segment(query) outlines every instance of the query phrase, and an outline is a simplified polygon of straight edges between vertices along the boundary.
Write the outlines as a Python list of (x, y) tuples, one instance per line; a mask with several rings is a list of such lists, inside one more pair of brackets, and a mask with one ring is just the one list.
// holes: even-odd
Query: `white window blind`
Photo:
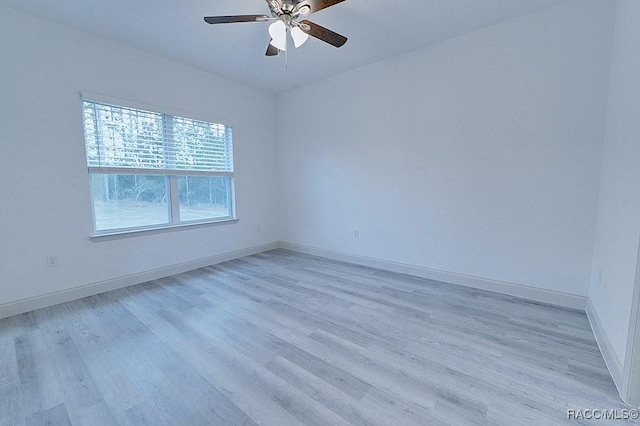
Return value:
[(160, 113), (87, 100), (83, 100), (83, 112), (87, 161), (90, 171), (114, 171), (144, 173), (172, 175), (203, 172), (208, 174), (225, 175), (233, 173), (232, 129), (228, 126)]

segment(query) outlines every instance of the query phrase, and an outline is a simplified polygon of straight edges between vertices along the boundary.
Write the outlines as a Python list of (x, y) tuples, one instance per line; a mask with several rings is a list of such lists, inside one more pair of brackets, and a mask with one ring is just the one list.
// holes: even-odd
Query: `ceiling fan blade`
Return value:
[(237, 15), (233, 16), (222, 16), (204, 17), (205, 22), (212, 24), (235, 23), (246, 22), (265, 21), (271, 19), (266, 15)]
[(296, 10), (300, 10), (305, 4), (310, 8), (310, 12), (304, 14), (307, 15), (332, 6), (344, 1), (346, 0), (304, 0), (296, 5)]
[(274, 46), (271, 44), (269, 44), (265, 55), (268, 56), (277, 56), (279, 53), (279, 49)]
[(304, 32), (312, 36), (336, 47), (341, 47), (349, 40), (345, 37), (328, 29), (307, 20), (300, 21), (300, 29)]

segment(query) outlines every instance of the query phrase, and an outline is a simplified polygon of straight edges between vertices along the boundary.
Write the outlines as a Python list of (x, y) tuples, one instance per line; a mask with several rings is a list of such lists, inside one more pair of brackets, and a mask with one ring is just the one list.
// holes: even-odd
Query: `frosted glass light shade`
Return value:
[(291, 30), (291, 35), (293, 39), (295, 47), (297, 48), (301, 46), (308, 40), (309, 36), (308, 34), (304, 32), (298, 27), (293, 27)]
[(280, 20), (277, 20), (269, 26), (269, 34), (272, 40), (271, 40), (270, 44), (275, 47), (282, 51), (286, 51), (286, 32), (287, 28), (284, 22)]

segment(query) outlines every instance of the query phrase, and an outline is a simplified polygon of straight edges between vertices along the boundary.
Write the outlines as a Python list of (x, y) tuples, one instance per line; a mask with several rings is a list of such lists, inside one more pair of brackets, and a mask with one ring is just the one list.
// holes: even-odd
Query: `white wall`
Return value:
[[(588, 294), (596, 217), (600, 166), (615, 3), (597, 0), (572, 0), (539, 12), (477, 31), (406, 55), (374, 64), (279, 96), (279, 173), (284, 241), (331, 252), (339, 252), (581, 296)], [(353, 229), (360, 229), (360, 239), (353, 239)]]
[[(638, 252), (638, 242), (640, 234), (640, 48), (640, 3), (636, 0), (619, 0), (616, 19), (605, 136), (596, 237), (591, 284), (589, 296), (620, 365), (624, 365)], [(598, 279), (602, 268), (602, 280)]]
[[(279, 235), (277, 216), (276, 129), (273, 123), (274, 96), (113, 42), (0, 7), (0, 270), (0, 305), (41, 295), (128, 276), (276, 241)], [(81, 119), (80, 90), (191, 113), (232, 124), (234, 128), (237, 203), (239, 223), (109, 241), (91, 242), (92, 222)], [(45, 268), (45, 255), (57, 255), (60, 267)]]

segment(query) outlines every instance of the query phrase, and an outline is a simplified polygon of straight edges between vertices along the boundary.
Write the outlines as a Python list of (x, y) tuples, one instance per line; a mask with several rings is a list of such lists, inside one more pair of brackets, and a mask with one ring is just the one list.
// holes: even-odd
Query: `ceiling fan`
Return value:
[(276, 56), (281, 51), (287, 51), (287, 32), (289, 32), (296, 48), (304, 44), (310, 36), (314, 37), (336, 47), (341, 47), (347, 42), (347, 38), (326, 28), (307, 20), (301, 18), (344, 1), (346, 0), (266, 0), (272, 16), (264, 15), (245, 15), (204, 17), (205, 22), (212, 24), (237, 23), (244, 22), (259, 22), (274, 21), (269, 27), (269, 34), (271, 39), (266, 52), (266, 56)]

